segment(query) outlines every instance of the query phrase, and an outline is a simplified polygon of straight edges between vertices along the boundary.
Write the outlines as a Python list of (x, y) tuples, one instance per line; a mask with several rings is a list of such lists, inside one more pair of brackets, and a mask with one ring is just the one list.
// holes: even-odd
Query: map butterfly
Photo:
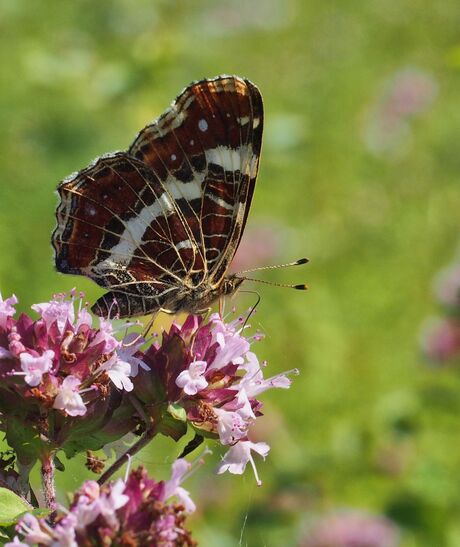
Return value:
[(115, 313), (122, 317), (145, 315), (162, 309), (174, 313), (180, 311), (203, 313), (219, 296), (233, 293), (244, 279), (226, 273), (237, 249), (246, 223), (257, 176), (263, 129), (263, 102), (258, 88), (248, 80), (235, 76), (221, 76), (212, 79), (195, 82), (185, 89), (161, 116), (141, 130), (127, 151), (111, 153), (98, 158), (89, 166), (61, 182), (58, 187), (60, 202), (56, 211), (57, 225), (52, 236), (57, 270), (64, 273), (85, 275), (109, 291), (96, 302), (91, 310), (104, 317)]

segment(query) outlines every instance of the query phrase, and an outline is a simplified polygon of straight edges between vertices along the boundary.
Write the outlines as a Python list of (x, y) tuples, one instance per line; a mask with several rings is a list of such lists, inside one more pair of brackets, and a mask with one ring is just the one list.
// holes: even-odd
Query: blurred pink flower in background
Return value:
[(279, 223), (267, 221), (246, 229), (246, 230), (236, 254), (232, 262), (231, 270), (235, 272), (256, 267), (270, 265), (279, 258), (283, 240), (285, 239), (286, 231)]
[(434, 77), (429, 73), (413, 67), (399, 69), (386, 83), (376, 102), (371, 108), (364, 127), (363, 136), (364, 142), (367, 149), (377, 155), (397, 155), (406, 147), (411, 136), (410, 122), (413, 118), (422, 114), (431, 106), (438, 93), (438, 85)]
[(460, 263), (457, 262), (441, 270), (434, 280), (434, 289), (435, 295), (438, 301), (447, 308), (460, 316)]
[(395, 525), (385, 517), (372, 515), (358, 511), (348, 510), (334, 513), (321, 519), (314, 527), (300, 542), (300, 547), (397, 547), (399, 544), (399, 534)]
[(431, 361), (439, 364), (447, 362), (460, 356), (460, 321), (450, 318), (430, 318), (422, 328), (420, 343), (424, 355)]
[(420, 336), (420, 346), (424, 355), (432, 362), (438, 364), (445, 363), (460, 358), (460, 262), (455, 262), (441, 270), (435, 278), (433, 291), (437, 301), (444, 309), (444, 316), (428, 318), (422, 326)]

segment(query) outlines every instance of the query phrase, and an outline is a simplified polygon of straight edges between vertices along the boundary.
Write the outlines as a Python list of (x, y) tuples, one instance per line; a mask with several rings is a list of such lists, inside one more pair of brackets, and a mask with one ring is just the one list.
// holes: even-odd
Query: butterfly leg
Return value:
[(152, 327), (160, 312), (161, 312), (165, 313), (169, 315), (173, 315), (176, 313), (172, 311), (164, 308), (159, 308), (159, 309), (153, 312), (147, 324), (148, 325), (144, 327), (144, 331), (143, 335), (145, 339), (149, 331)]
[(175, 315), (177, 312), (163, 308), (161, 308), (158, 310), (166, 314), (171, 315)]
[(202, 309), (198, 312), (197, 313), (203, 317), (203, 322), (206, 322), (209, 318), (211, 314), (212, 310), (212, 308), (210, 307)]
[(150, 318), (144, 328), (142, 336), (145, 338), (146, 338), (149, 332), (153, 325), (159, 314), (160, 310), (159, 310), (152, 313)]

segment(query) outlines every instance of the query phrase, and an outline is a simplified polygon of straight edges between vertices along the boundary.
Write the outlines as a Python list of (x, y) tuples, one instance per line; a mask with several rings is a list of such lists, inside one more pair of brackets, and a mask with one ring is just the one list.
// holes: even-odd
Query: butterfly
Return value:
[(227, 273), (243, 234), (257, 178), (263, 131), (263, 102), (258, 88), (248, 80), (235, 76), (221, 76), (191, 83), (161, 116), (141, 130), (127, 151), (111, 153), (98, 158), (89, 166), (63, 180), (56, 189), (61, 199), (56, 211), (57, 225), (52, 236), (56, 267), (59, 272), (86, 276), (108, 290), (92, 307), (92, 312), (105, 317), (115, 313), (121, 318), (150, 314), (159, 311), (201, 313), (220, 297), (235, 292), (244, 279)]

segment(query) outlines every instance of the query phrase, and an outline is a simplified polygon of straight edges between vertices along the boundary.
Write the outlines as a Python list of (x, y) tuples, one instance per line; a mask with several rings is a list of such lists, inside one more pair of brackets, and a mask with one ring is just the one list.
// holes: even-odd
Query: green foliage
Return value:
[(0, 486), (0, 527), (7, 527), (12, 525), (18, 520), (19, 516), (25, 512), (31, 511), (32, 507), (25, 501), (10, 490)]
[[(281, 246), (274, 262), (309, 256), (311, 263), (304, 268), (266, 272), (263, 279), (309, 283), (308, 293), (258, 286), (263, 299), (252, 322), (268, 335), (255, 349), (274, 372), (298, 366), (301, 372), (290, 391), (265, 396), (265, 426), (254, 437), (266, 439), (273, 448), (266, 463), (258, 466), (265, 485), (256, 491), (251, 477), (210, 477), (211, 464), (188, 486), (204, 512), (192, 523), (203, 545), (235, 545), (241, 536), (242, 544), (274, 546), (293, 544), (315, 517), (336, 508), (351, 507), (386, 514), (402, 527), (403, 545), (459, 545), (460, 471), (459, 371), (431, 369), (419, 358), (418, 331), (426, 316), (435, 312), (431, 291), (432, 277), (455, 254), (459, 233), (460, 110), (459, 105), (460, 49), (460, 8), (457, 0), (373, 0), (366, 2), (279, 0), (233, 0), (73, 2), (6, 0), (0, 4), (0, 105), (2, 159), (0, 193), (0, 288), (4, 296), (16, 292), (23, 308), (76, 285), (93, 302), (101, 291), (89, 281), (53, 272), (49, 239), (54, 223), (56, 182), (102, 153), (127, 147), (136, 132), (167, 106), (172, 98), (193, 79), (231, 72), (249, 77), (261, 87), (266, 107), (266, 133), (260, 174), (247, 230), (261, 222), (281, 231)], [(398, 74), (407, 69), (422, 71), (437, 89), (423, 110), (406, 118), (388, 138), (376, 119)], [(142, 453), (143, 460), (156, 470), (180, 449), (165, 439)], [(60, 478), (61, 491), (77, 487), (88, 474), (82, 470), (79, 479)], [(240, 296), (241, 310), (254, 304), (252, 295)]]

